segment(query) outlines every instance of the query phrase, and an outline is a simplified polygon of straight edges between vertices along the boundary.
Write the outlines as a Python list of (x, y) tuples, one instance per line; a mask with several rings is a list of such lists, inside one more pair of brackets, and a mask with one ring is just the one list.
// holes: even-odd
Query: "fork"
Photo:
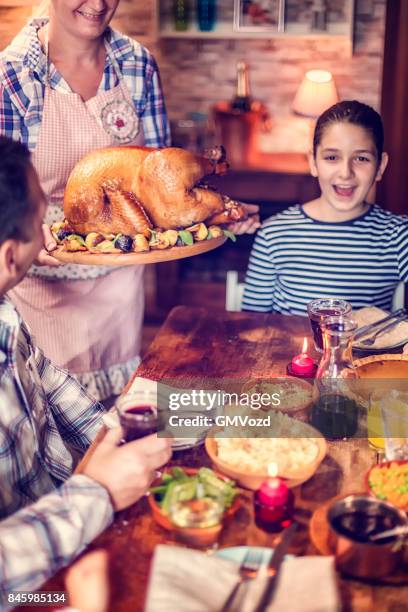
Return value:
[(377, 337), (381, 335), (390, 329), (395, 326), (406, 318), (405, 315), (397, 318), (389, 323), (384, 327), (383, 327), (367, 339), (360, 341), (360, 344), (366, 346), (372, 346), (375, 342)]
[(238, 592), (242, 584), (256, 577), (258, 571), (262, 565), (263, 557), (263, 551), (258, 551), (248, 548), (239, 568), (239, 580), (234, 586), (223, 606), (220, 612), (226, 612), (232, 609), (232, 606), (236, 598)]

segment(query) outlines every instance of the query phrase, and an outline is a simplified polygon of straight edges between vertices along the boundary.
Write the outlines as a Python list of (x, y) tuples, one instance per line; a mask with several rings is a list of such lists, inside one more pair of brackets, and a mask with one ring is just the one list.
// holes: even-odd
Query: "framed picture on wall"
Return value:
[(234, 30), (244, 32), (252, 32), (263, 31), (280, 32), (284, 32), (285, 14), (285, 0), (234, 0)]

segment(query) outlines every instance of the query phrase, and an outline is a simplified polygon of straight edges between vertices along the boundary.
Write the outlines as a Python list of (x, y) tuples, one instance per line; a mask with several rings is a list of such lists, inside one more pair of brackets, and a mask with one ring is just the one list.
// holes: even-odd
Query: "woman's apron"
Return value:
[[(85, 266), (69, 264), (55, 268), (47, 266), (33, 266), (26, 277), (10, 294), (18, 310), (33, 332), (37, 344), (54, 363), (67, 369), (74, 374), (93, 396), (101, 400), (120, 393), (139, 361), (144, 303), (143, 266), (131, 266), (118, 269), (101, 266)], [(64, 189), (71, 170), (84, 155), (95, 149), (119, 144), (144, 145), (144, 136), (129, 92), (122, 80), (119, 67), (112, 51), (107, 49), (119, 79), (118, 85), (109, 91), (100, 92), (85, 103), (77, 93), (59, 93), (46, 84), (42, 121), (37, 145), (31, 158), (49, 202), (45, 222), (50, 223), (63, 218), (62, 205)]]

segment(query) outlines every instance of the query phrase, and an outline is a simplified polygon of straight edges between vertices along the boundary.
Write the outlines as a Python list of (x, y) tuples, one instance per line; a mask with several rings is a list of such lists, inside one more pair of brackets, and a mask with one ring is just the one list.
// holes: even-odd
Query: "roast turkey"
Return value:
[(201, 184), (202, 178), (207, 175), (225, 172), (227, 168), (222, 147), (214, 147), (207, 156), (200, 156), (180, 148), (153, 149), (142, 147), (113, 147), (95, 150), (80, 160), (71, 173), (66, 186), (64, 197), (64, 214), (69, 224), (79, 234), (87, 234), (91, 232), (132, 234), (145, 233), (151, 226), (166, 229), (181, 229), (203, 221), (210, 224), (221, 224), (240, 220), (246, 217), (245, 209), (239, 204)]

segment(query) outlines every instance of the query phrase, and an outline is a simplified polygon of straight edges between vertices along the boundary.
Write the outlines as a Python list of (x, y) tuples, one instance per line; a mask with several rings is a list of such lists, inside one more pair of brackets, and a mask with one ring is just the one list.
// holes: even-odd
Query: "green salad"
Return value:
[(216, 475), (212, 469), (204, 467), (200, 468), (197, 473), (193, 475), (189, 475), (181, 468), (177, 467), (173, 467), (170, 472), (164, 472), (160, 485), (151, 488), (150, 491), (154, 496), (160, 506), (163, 513), (168, 514), (171, 506), (176, 502), (181, 502), (195, 500), (216, 499), (221, 501), (224, 505), (224, 509), (228, 509), (232, 504), (234, 499), (238, 492), (234, 482), (230, 479), (225, 480)]

